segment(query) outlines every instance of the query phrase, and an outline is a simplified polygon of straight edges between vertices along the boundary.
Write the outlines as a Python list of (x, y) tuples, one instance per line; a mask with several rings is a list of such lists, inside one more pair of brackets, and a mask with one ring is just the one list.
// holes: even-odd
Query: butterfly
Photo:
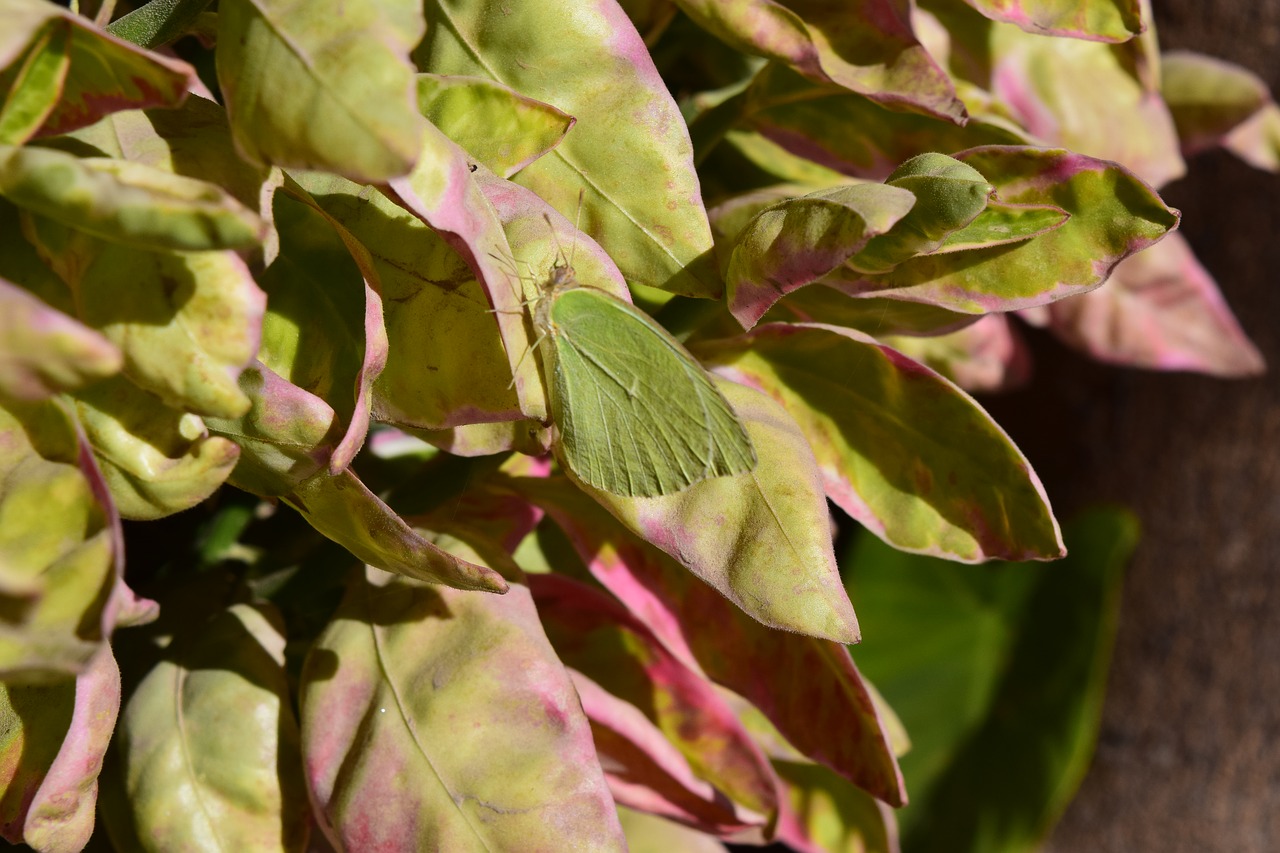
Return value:
[(534, 325), (539, 337), (536, 346), (548, 382), (550, 415), (558, 433), (557, 449), (563, 465), (584, 484), (622, 497), (649, 497), (672, 494), (708, 478), (749, 472), (755, 468), (756, 454), (745, 429), (704, 369), (673, 336), (640, 309), (604, 290), (576, 280), (571, 251), (567, 261), (561, 253), (532, 303)]

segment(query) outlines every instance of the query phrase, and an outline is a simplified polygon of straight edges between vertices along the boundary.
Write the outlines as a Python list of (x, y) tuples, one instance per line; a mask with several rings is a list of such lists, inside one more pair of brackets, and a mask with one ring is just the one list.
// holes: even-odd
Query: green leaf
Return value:
[(189, 509), (211, 495), (229, 475), (238, 458), (239, 448), (226, 438), (210, 436), (199, 416), (169, 408), (153, 396), (122, 377), (98, 383), (74, 394), (77, 414), (101, 467), (102, 474), (122, 518), (151, 520)]
[(962, 124), (967, 114), (950, 81), (916, 37), (906, 14), (889, 0), (864, 0), (836, 7), (816, 0), (791, 0), (785, 4), (758, 0), (678, 0), (682, 9), (703, 27), (740, 50), (783, 62), (817, 82), (834, 84), (899, 110), (910, 110)]
[(106, 28), (107, 32), (120, 38), (147, 48), (153, 48), (171, 43), (192, 29), (205, 7), (209, 5), (209, 0), (150, 0), (108, 24)]
[(0, 90), (9, 90), (0, 107), (0, 144), (21, 145), (33, 137), (57, 107), (71, 65), (69, 52), (70, 30), (64, 26), (45, 26), (34, 38), (20, 64), (16, 63), (0, 75)]
[(69, 411), (52, 402), (0, 409), (0, 591), (0, 679), (37, 678), (83, 671), (108, 637), (122, 605), (123, 592), (116, 592), (123, 561), (121, 533), (101, 477)]
[(981, 174), (968, 165), (942, 154), (926, 153), (907, 160), (886, 178), (885, 184), (910, 191), (917, 200), (910, 211), (887, 232), (873, 238), (846, 263), (853, 268), (866, 272), (885, 272), (911, 256), (935, 252), (951, 234), (968, 226), (983, 212), (994, 189)]
[(557, 146), (575, 123), (576, 119), (553, 106), (525, 96), (495, 81), (480, 77), (421, 74), (418, 78), (418, 103), (422, 114), (451, 139), (495, 173), (504, 178), (509, 178)]
[(853, 330), (827, 326), (771, 324), (736, 339), (699, 344), (696, 354), (721, 374), (762, 390), (781, 404), (816, 457), (826, 495), (852, 517), (899, 549), (938, 555), (969, 563), (990, 559), (1055, 559), (1063, 554), (1058, 528), (1039, 480), (1003, 430), (972, 399), (933, 372), (884, 345)]
[(309, 817), (302, 775), (298, 729), (289, 698), (279, 617), (269, 605), (238, 604), (217, 614), (207, 625), (189, 626), (137, 686), (125, 706), (118, 734), (118, 750), (131, 814), (129, 827), (112, 825), (113, 842), (122, 849), (153, 851), (180, 849), (303, 851), (306, 847)]
[(126, 160), (178, 175), (215, 184), (246, 208), (257, 213), (263, 228), (261, 235), (267, 263), (272, 259), (278, 239), (271, 223), (273, 194), (279, 182), (278, 172), (246, 162), (236, 150), (224, 107), (200, 97), (191, 97), (177, 108), (121, 111), (73, 133), (70, 138), (93, 147), (93, 152), (77, 145), (71, 152)]
[(874, 237), (886, 233), (910, 211), (917, 200), (909, 190), (881, 184), (859, 184), (823, 190), (769, 206), (758, 212), (736, 236), (728, 257), (726, 278), (730, 310), (745, 329), (752, 327), (779, 298), (830, 273), (853, 256)]
[[(128, 378), (172, 407), (202, 415), (238, 417), (250, 404), (237, 385), (238, 376), (257, 351), (265, 297), (254, 281), (245, 262), (233, 252), (151, 252), (97, 240), (44, 219), (32, 217), (25, 220), (23, 229), (70, 289), (79, 319), (119, 347), (124, 356), (124, 372)], [(132, 285), (122, 293), (118, 282), (129, 281)]]
[(93, 833), (99, 774), (120, 708), (121, 690), (119, 670), (108, 646), (100, 649), (85, 672), (72, 681), (64, 680), (49, 684), (0, 683), (0, 795), (0, 832), (6, 840), (42, 851), (81, 851)]
[[(560, 479), (519, 478), (509, 484), (545, 509), (567, 536), (592, 575), (629, 608), (679, 661), (753, 702), (803, 754), (826, 765), (879, 798), (901, 805), (906, 795), (884, 726), (869, 692), (842, 645), (765, 626), (729, 601), (721, 591), (703, 582), (671, 558), (647, 544), (615, 522), (587, 496)], [(813, 580), (792, 579), (789, 595), (810, 600), (814, 609), (831, 609)], [(798, 623), (806, 625), (816, 622), (799, 614)], [(744, 529), (745, 548), (754, 547)], [(814, 529), (798, 525), (797, 532)]]
[(544, 338), (539, 350), (550, 387), (551, 412), (559, 440), (555, 448), (566, 467), (587, 485), (623, 497), (655, 497), (674, 494), (708, 479), (747, 474), (756, 466), (756, 454), (742, 425), (704, 371), (678, 341), (637, 308), (605, 292), (573, 281), (573, 269), (566, 266), (537, 304), (534, 324)]
[[(179, 105), (198, 79), (193, 68), (183, 61), (149, 52), (105, 34), (86, 19), (54, 4), (27, 0), (0, 0), (0, 18), (6, 25), (0, 33), (0, 68), (11, 68), (27, 50), (40, 51), (46, 46), (66, 42), (70, 65), (64, 79), (58, 81), (58, 101), (39, 128), (41, 135), (59, 135), (93, 123), (103, 116), (122, 109)], [(0, 75), (0, 86), (10, 82), (5, 75)]]
[(871, 276), (838, 272), (826, 281), (852, 293), (885, 295), (933, 304), (955, 311), (972, 314), (1014, 310), (1056, 300), (1098, 287), (1121, 260), (1153, 244), (1176, 226), (1181, 214), (1164, 204), (1157, 194), (1122, 166), (1062, 150), (996, 146), (965, 151), (957, 157), (975, 168), (996, 186), (998, 198), (1007, 204), (1053, 205), (1071, 216), (1059, 227), (1030, 240), (978, 249), (921, 256), (905, 261), (886, 274)]
[(34, 402), (65, 390), (71, 390), (112, 375), (122, 368), (122, 357), (119, 349), (101, 335), (53, 308), (24, 290), (0, 278), (0, 399)]
[(425, 122), (416, 108), (414, 77), (408, 54), (424, 33), (422, 15), (417, 5), (407, 0), (326, 0), (301, 4), (288, 0), (229, 0), (218, 5), (217, 74), (238, 148), (252, 162), (333, 172), (360, 182), (375, 183), (408, 173), (420, 154)]
[(869, 536), (858, 538), (846, 560), (850, 586), (864, 616), (868, 640), (855, 652), (858, 660), (900, 714), (913, 737), (913, 750), (902, 759), (904, 773), (912, 782), (913, 803), (901, 813), (906, 848), (918, 851), (1029, 851), (1036, 848), (1072, 796), (1087, 766), (1096, 736), (1116, 619), (1123, 567), (1137, 540), (1136, 520), (1123, 510), (1095, 510), (1066, 525), (1071, 554), (1056, 566), (1001, 565), (964, 567), (895, 552)]
[(180, 176), (139, 163), (98, 157), (82, 158), (49, 148), (0, 146), (0, 192), (17, 205), (93, 235), (138, 249), (194, 251), (249, 248), (260, 241), (264, 231), (260, 219), (219, 187), (204, 181)]
[[(413, 55), (423, 71), (489, 78), (526, 96), (555, 106), (578, 121), (559, 146), (521, 172), (518, 179), (566, 216), (576, 217), (580, 189), (582, 228), (601, 243), (629, 281), (692, 296), (718, 297), (721, 285), (707, 265), (694, 262), (711, 248), (710, 233), (700, 195), (687, 129), (638, 32), (613, 0), (568, 10), (555, 0), (509, 4), (499, 1), (436, 0), (427, 4), (428, 33)], [(636, 180), (637, 175), (662, 176), (653, 180)]]
[(932, 254), (955, 252), (1005, 245), (1037, 237), (1061, 227), (1070, 219), (1070, 214), (1057, 206), (1036, 204), (1009, 204), (989, 199), (986, 207), (966, 226), (947, 234)]
[(417, 533), (364, 485), (349, 469), (335, 476), (322, 473), (300, 484), (281, 499), (297, 510), (320, 532), (348, 550), (361, 561), (374, 567), (408, 577), (461, 589), (505, 593), (509, 587), (500, 575), (491, 569), (454, 557)]
[[(479, 596), (428, 585), (370, 570), (356, 577), (334, 619), (313, 646), (304, 668), (300, 690), (304, 753), (317, 814), (328, 835), (341, 849), (374, 849), (385, 844), (412, 849), (621, 849), (625, 848), (578, 696), (542, 631), (527, 588), (515, 581), (506, 596)], [(438, 543), (472, 561), (483, 556), (458, 540), (443, 536)], [(511, 566), (499, 551), (493, 558)]]
[(1126, 42), (1143, 32), (1146, 28), (1140, 0), (964, 0), (989, 19), (1014, 24), (1031, 34), (1061, 36), (1098, 42)]
[(831, 549), (827, 510), (817, 466), (798, 426), (784, 411), (765, 396), (729, 382), (717, 384), (745, 427), (759, 455), (754, 471), (701, 481), (680, 493), (659, 497), (622, 497), (584, 489), (631, 531), (671, 555), (752, 617), (772, 627), (845, 642), (857, 642), (857, 620), (838, 584), (838, 574)]

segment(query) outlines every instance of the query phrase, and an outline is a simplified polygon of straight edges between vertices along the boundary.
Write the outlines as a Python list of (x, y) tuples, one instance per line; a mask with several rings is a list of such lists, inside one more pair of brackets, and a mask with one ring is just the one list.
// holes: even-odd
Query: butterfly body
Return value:
[(534, 323), (542, 339), (539, 349), (548, 383), (551, 415), (559, 434), (558, 448), (563, 463), (577, 478), (592, 487), (622, 496), (649, 497), (674, 493), (710, 477), (744, 473), (755, 468), (755, 454), (745, 430), (701, 366), (669, 333), (639, 309), (603, 290), (577, 283), (571, 266), (556, 263), (534, 307)]

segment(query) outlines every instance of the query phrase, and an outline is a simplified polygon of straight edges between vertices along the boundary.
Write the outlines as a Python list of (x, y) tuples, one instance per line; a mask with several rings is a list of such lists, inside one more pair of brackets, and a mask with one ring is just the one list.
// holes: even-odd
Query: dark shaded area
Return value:
[[(1263, 352), (1273, 373), (1260, 379), (1234, 382), (1122, 370), (1091, 364), (1039, 334), (1033, 342), (1039, 370), (1029, 390), (988, 404), (1036, 466), (1061, 517), (1099, 499), (1127, 503), (1141, 516), (1145, 533), (1125, 586), (1116, 652), (1095, 764), (1048, 846), (1050, 851), (1268, 851), (1280, 848), (1280, 534), (1280, 288), (1275, 279), (1280, 266), (1280, 178), (1251, 169), (1223, 152), (1194, 158), (1190, 177), (1165, 189), (1165, 200), (1184, 211), (1183, 232), (1219, 283), (1246, 330)], [(1240, 62), (1280, 89), (1280, 68), (1273, 56), (1280, 39), (1280, 3), (1275, 0), (1156, 0), (1156, 14), (1164, 49), (1192, 49)]]

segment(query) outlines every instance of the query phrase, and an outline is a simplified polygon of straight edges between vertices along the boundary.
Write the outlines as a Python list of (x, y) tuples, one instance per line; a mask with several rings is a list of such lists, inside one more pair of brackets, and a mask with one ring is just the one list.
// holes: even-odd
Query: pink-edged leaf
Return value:
[[(1029, 144), (1033, 139), (1015, 124), (992, 114), (971, 118), (962, 126), (915, 113), (888, 111), (867, 98), (837, 86), (815, 83), (783, 66), (771, 63), (757, 74), (745, 91), (698, 116), (691, 129), (701, 155), (731, 125), (726, 142), (765, 171), (786, 180), (820, 181), (819, 186), (832, 184), (814, 165), (861, 178), (881, 181), (904, 160), (926, 152), (950, 152), (988, 144)], [(719, 168), (714, 148), (705, 163), (712, 173), (708, 182), (719, 180), (734, 188), (740, 178)], [(812, 164), (805, 167), (787, 158), (802, 158)], [(750, 131), (760, 137), (744, 136), (741, 131)], [(782, 158), (769, 144), (782, 150)]]
[(260, 362), (254, 361), (240, 376), (239, 388), (250, 401), (250, 408), (239, 418), (204, 418), (210, 431), (235, 441), (241, 448), (240, 460), (229, 479), (232, 485), (265, 497), (279, 497), (327, 466), (342, 433), (336, 413), (325, 401), (284, 379)]
[(766, 395), (733, 383), (720, 381), (716, 384), (746, 429), (759, 457), (756, 467), (749, 473), (706, 479), (676, 494), (649, 498), (627, 498), (578, 485), (633, 532), (675, 559), (763, 625), (842, 642), (858, 642), (857, 619), (842, 587), (831, 546), (829, 517), (818, 465), (801, 430), (785, 411)]
[(842, 644), (771, 629), (750, 617), (673, 560), (626, 531), (589, 498), (561, 479), (512, 481), (512, 485), (539, 503), (565, 532), (592, 575), (629, 608), (679, 660), (753, 702), (799, 750), (811, 758), (829, 766), (874, 795), (894, 805), (905, 803), (905, 790), (884, 728), (870, 695)]
[(644, 712), (691, 765), (697, 777), (713, 784), (734, 803), (741, 804), (755, 815), (738, 815), (737, 821), (762, 825), (777, 808), (776, 781), (767, 760), (717, 691), (703, 677), (683, 664), (645, 625), (614, 598), (561, 574), (530, 575), (529, 585), (546, 631), (561, 660), (604, 690)]
[(382, 286), (377, 266), (363, 245), (293, 182), (288, 182), (276, 201), (276, 221), (280, 236), (279, 255), (260, 279), (271, 295), (259, 358), (276, 373), (331, 403), (346, 426), (328, 461), (329, 472), (334, 475), (345, 469), (363, 444), (368, 431), (372, 402), (372, 388), (387, 362), (388, 341), (383, 316)]
[(687, 760), (638, 707), (613, 695), (571, 668), (570, 672), (586, 715), (591, 722), (593, 738), (612, 796), (617, 804), (670, 819), (722, 838), (749, 827), (763, 825), (767, 818), (741, 808), (724, 797), (714, 786), (695, 775)]
[(1143, 32), (1147, 27), (1140, 0), (964, 0), (971, 6), (985, 16), (993, 20), (1013, 24), (1031, 34), (1058, 36), (1097, 42), (1115, 43), (1128, 41)]
[(1185, 173), (1173, 119), (1157, 87), (1154, 58), (1148, 56), (1142, 38), (1120, 45), (1029, 35), (1011, 27), (992, 27), (989, 49), (993, 58), (990, 86), (993, 94), (1031, 134), (1045, 143), (1106, 160), (1118, 161), (1155, 187), (1161, 186)]
[(0, 19), (6, 23), (0, 34), (0, 68), (7, 68), (20, 61), (31, 46), (38, 48), (45, 38), (64, 40), (70, 67), (60, 85), (60, 97), (40, 126), (40, 135), (62, 134), (93, 123), (103, 116), (120, 110), (178, 105), (198, 78), (194, 69), (184, 61), (155, 54), (99, 30), (87, 19), (51, 3), (40, 3), (27, 0), (0, 0)]
[[(962, 329), (942, 335), (926, 337), (899, 335), (880, 338), (898, 351), (936, 371), (969, 392), (988, 393), (1012, 390), (1021, 386), (1031, 377), (1031, 358), (1028, 346), (1003, 314), (989, 314), (979, 318), (977, 322)], [(1078, 299), (1090, 298), (1093, 294), (1085, 294)]]
[(1161, 56), (1161, 93), (1173, 116), (1184, 153), (1191, 154), (1225, 144), (1251, 164), (1263, 168), (1277, 168), (1266, 164), (1268, 160), (1275, 160), (1275, 133), (1267, 139), (1266, 126), (1276, 124), (1277, 109), (1265, 82), (1255, 74), (1234, 63), (1187, 51), (1172, 51)]
[(1167, 206), (1154, 191), (1121, 165), (1062, 150), (990, 145), (955, 155), (978, 170), (997, 188), (998, 198), (1007, 203), (1057, 206), (1071, 217), (1058, 227), (1033, 239), (1007, 245), (921, 256), (907, 260), (888, 273), (872, 276), (838, 272), (826, 280), (847, 292), (888, 296), (937, 305), (963, 314), (1008, 311), (1046, 303), (1098, 287), (1122, 259), (1150, 246), (1176, 227), (1181, 214)]
[[(305, 664), (300, 691), (305, 768), (321, 824), (334, 846), (344, 850), (584, 849), (622, 850), (625, 846), (587, 722), (571, 680), (545, 638), (527, 587), (513, 580), (519, 572), (512, 567), (513, 586), (506, 596), (475, 596), (367, 570), (355, 579), (332, 622), (315, 643)], [(483, 557), (458, 541), (442, 538), (438, 542), (473, 561)], [(511, 566), (495, 547), (495, 560)]]
[(69, 49), (70, 26), (46, 26), (34, 35), (20, 60), (15, 61), (0, 73), (0, 91), (8, 90), (0, 101), (0, 143), (21, 145), (33, 138), (57, 106), (71, 65)]
[(950, 80), (917, 39), (905, 7), (891, 0), (866, 0), (835, 6), (814, 0), (789, 0), (785, 4), (774, 0), (678, 0), (682, 9), (701, 25), (738, 49), (783, 62), (816, 82), (835, 84), (894, 109), (917, 112), (962, 124), (967, 114)]
[[(517, 315), (492, 312), (486, 291), (462, 257), (416, 216), (377, 192), (329, 174), (298, 174), (299, 199), (318, 206), (338, 232), (365, 279), (381, 301), (387, 344), (386, 360), (372, 389), (372, 411), (375, 419), (407, 429), (447, 429), (472, 423), (509, 422), (521, 416), (519, 400), (511, 384), (512, 366), (503, 347), (499, 326)], [(503, 279), (497, 282), (502, 294), (518, 302), (518, 284)], [(460, 180), (472, 184), (470, 175)]]
[(418, 104), (424, 116), (492, 171), (508, 179), (557, 146), (577, 120), (551, 105), (523, 95), (496, 81), (479, 77), (421, 74), (418, 78)]
[(938, 374), (862, 333), (840, 327), (800, 324), (769, 324), (739, 338), (701, 344), (694, 349), (699, 357), (721, 374), (760, 389), (779, 401), (794, 420), (817, 459), (827, 496), (850, 515), (897, 548), (971, 563), (991, 559), (1056, 559), (1064, 553), (1058, 527), (1041, 484), (1027, 461), (1000, 427), (970, 397)]
[(0, 410), (0, 598), (5, 616), (0, 621), (0, 677), (8, 679), (82, 673), (111, 633), (120, 604), (123, 539), (118, 516), (87, 441), (68, 404), (57, 398), (39, 404), (12, 404)]
[(118, 758), (128, 817), (108, 824), (117, 850), (253, 850), (299, 853), (306, 849), (309, 823), (297, 725), (284, 666), (285, 639), (280, 615), (268, 604), (239, 604), (218, 612), (208, 622), (191, 624), (175, 638), (162, 659), (140, 680), (125, 705), (113, 752)]
[[(508, 364), (507, 378), (514, 376), (513, 384), (519, 412), (538, 421), (547, 418), (546, 400), (535, 359), (522, 358), (533, 342), (524, 320), (525, 313), (517, 272), (510, 270), (512, 252), (500, 220), (472, 173), (482, 167), (471, 162), (463, 150), (428, 123), (423, 154), (410, 176), (393, 180), (383, 189), (387, 196), (434, 230), (459, 254), (483, 288), (498, 325)], [(468, 422), (461, 418), (453, 423), (415, 424), (429, 428), (446, 427)], [(482, 418), (489, 421), (514, 419), (515, 411), (511, 416)], [(393, 343), (391, 358), (397, 357)]]
[(850, 296), (837, 289), (820, 285), (801, 289), (780, 300), (761, 321), (766, 322), (796, 322), (846, 326), (874, 336), (899, 335), (937, 335), (961, 329), (978, 321), (975, 315), (956, 313), (934, 305), (886, 298)]
[(1049, 327), (1058, 337), (1104, 362), (1163, 370), (1186, 370), (1224, 377), (1252, 377), (1266, 370), (1262, 355), (1240, 327), (1209, 272), (1202, 267), (1180, 234), (1172, 234), (1156, 245), (1122, 262), (1103, 288), (1047, 306)]
[(31, 402), (47, 398), (56, 393), (77, 388), (115, 373), (122, 367), (122, 357), (118, 348), (100, 334), (50, 306), (23, 290), (0, 277), (0, 398)]
[(212, 432), (234, 439), (241, 447), (241, 460), (229, 479), (233, 485), (266, 497), (279, 497), (299, 511), (316, 530), (345, 548), (362, 561), (388, 571), (402, 573), (410, 577), (472, 589), (503, 592), (507, 584), (491, 570), (456, 559), (433, 545), (415, 532), (348, 469), (330, 476), (326, 466), (340, 433), (332, 409), (321, 399), (286, 381), (259, 363), (242, 376), (242, 386), (254, 405), (238, 420), (207, 419)]
[(721, 282), (700, 259), (712, 245), (687, 128), (639, 33), (615, 0), (594, 0), (567, 6), (557, 0), (528, 0), (514, 5), (501, 0), (440, 0), (426, 5), (429, 31), (414, 55), (422, 71), (489, 78), (524, 95), (552, 105), (577, 120), (560, 145), (519, 173), (517, 180), (569, 217), (580, 209), (582, 228), (602, 244), (630, 281), (692, 296), (718, 297)]
[(101, 646), (84, 672), (74, 680), (45, 685), (0, 684), (0, 819), (0, 835), (14, 844), (24, 843), (39, 851), (78, 851), (86, 845), (93, 830), (99, 773), (120, 710), (121, 690), (119, 669), (108, 645)]
[[(764, 207), (737, 233), (728, 256), (726, 278), (729, 309), (745, 328), (751, 328), (779, 298), (832, 272), (852, 257), (873, 238), (886, 232), (912, 209), (916, 197), (908, 190), (881, 184), (857, 184), (820, 191)], [(735, 207), (735, 217), (746, 211)]]
[(703, 833), (657, 816), (619, 806), (619, 819), (627, 841), (630, 853), (671, 853), (676, 850), (682, 853), (726, 853), (726, 847), (719, 841)]

